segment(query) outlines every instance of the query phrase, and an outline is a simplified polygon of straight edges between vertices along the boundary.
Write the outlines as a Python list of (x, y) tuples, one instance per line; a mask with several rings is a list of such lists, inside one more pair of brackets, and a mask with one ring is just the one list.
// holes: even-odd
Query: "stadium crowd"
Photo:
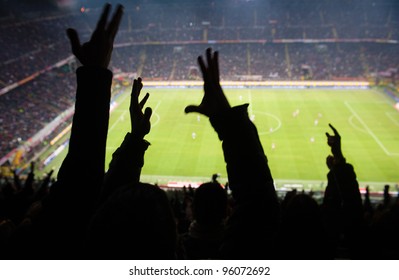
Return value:
[[(222, 80), (241, 80), (240, 76), (253, 75), (265, 80), (292, 80), (309, 79), (313, 80), (368, 79), (377, 73), (395, 70), (394, 75), (398, 76), (398, 44), (382, 43), (388, 40), (399, 40), (399, 33), (396, 27), (399, 20), (394, 1), (384, 0), (382, 4), (371, 1), (345, 1), (340, 5), (335, 5), (328, 0), (318, 1), (316, 8), (311, 1), (303, 1), (299, 4), (286, 1), (266, 1), (262, 4), (243, 3), (234, 1), (227, 6), (222, 3), (206, 1), (200, 5), (189, 3), (183, 5), (176, 0), (165, 5), (140, 1), (125, 4), (125, 16), (121, 23), (120, 34), (115, 43), (114, 58), (110, 67), (115, 72), (132, 72), (147, 80), (180, 80), (199, 79), (199, 69), (194, 62), (197, 55), (212, 42), (213, 46), (225, 54), (220, 60)], [(67, 40), (64, 30), (71, 26), (80, 26), (82, 40), (87, 40), (100, 12), (90, 1), (78, 12), (67, 12), (41, 5), (29, 5), (29, 1), (13, 2), (2, 0), (1, 5), (8, 8), (1, 11), (1, 18), (0, 89), (6, 92), (0, 95), (0, 107), (3, 113), (0, 119), (0, 126), (5, 136), (0, 143), (0, 154), (5, 155), (29, 139), (37, 131), (73, 104), (73, 76), (58, 83), (59, 67), (69, 66), (72, 73), (75, 67), (71, 67)], [(21, 101), (19, 96), (31, 96), (33, 100), (45, 99), (58, 105), (52, 106), (28, 100)], [(312, 39), (317, 41), (307, 44), (282, 41), (287, 39), (299, 40)], [(368, 42), (341, 42), (340, 39), (364, 40)], [(35, 104), (34, 111), (40, 113), (40, 117), (36, 118), (29, 104)], [(64, 101), (53, 101), (54, 96), (63, 96)], [(36, 87), (43, 80), (48, 81), (46, 86)], [(63, 66), (56, 64), (66, 59)], [(155, 22), (153, 14), (157, 15)], [(352, 10), (358, 11), (353, 15)]]
[[(199, 105), (188, 105), (184, 111), (188, 114), (195, 112), (208, 117), (221, 142), (228, 175), (228, 186), (223, 188), (215, 178), (197, 188), (167, 193), (155, 185), (139, 182), (145, 153), (150, 143), (143, 138), (150, 133), (152, 109), (144, 106), (150, 95), (139, 98), (143, 84), (141, 78), (134, 79), (129, 110), (131, 128), (114, 154), (108, 170), (104, 170), (112, 78), (110, 63), (114, 42), (123, 14), (123, 7), (118, 5), (110, 17), (112, 5), (106, 4), (92, 36), (81, 45), (76, 29), (67, 29), (73, 55), (81, 64), (76, 71), (75, 106), (68, 153), (55, 180), (51, 179), (52, 171), (42, 180), (35, 180), (35, 164), (31, 165), (29, 175), (23, 183), (16, 172), (12, 180), (1, 178), (0, 206), (0, 239), (2, 259), (399, 259), (398, 243), (389, 237), (399, 234), (399, 199), (391, 196), (386, 185), (384, 200), (378, 205), (372, 205), (368, 192), (362, 200), (354, 167), (346, 161), (341, 149), (341, 137), (337, 129), (330, 125), (332, 132), (326, 132), (327, 145), (332, 149), (325, 161), (329, 169), (327, 176), (328, 182), (322, 202), (318, 204), (311, 194), (291, 191), (282, 198), (278, 198), (273, 184), (272, 167), (270, 168), (255, 126), (248, 117), (247, 104), (231, 107), (220, 85), (219, 54), (208, 47), (204, 56), (199, 56), (197, 61), (204, 83), (204, 95)], [(57, 78), (60, 87), (70, 86), (70, 74), (60, 74)], [(56, 107), (70, 104), (71, 96), (46, 106)], [(46, 91), (46, 80), (36, 84), (50, 98), (52, 93)], [(32, 117), (40, 118), (32, 109)], [(177, 51), (177, 58), (186, 55)]]
[[(313, 39), (317, 40), (332, 39), (330, 50), (334, 52), (339, 46), (334, 45), (335, 39), (362, 39), (399, 40), (399, 35), (396, 27), (399, 20), (393, 1), (385, 1), (379, 4), (372, 1), (344, 1), (338, 6), (327, 0), (323, 0), (315, 8), (312, 1), (304, 1), (300, 3), (289, 3), (285, 1), (266, 1), (263, 5), (237, 2), (227, 6), (207, 0), (201, 5), (192, 4), (180, 5), (179, 1), (166, 4), (136, 3), (127, 3), (125, 20), (121, 24), (121, 36), (117, 38), (116, 46), (130, 44), (141, 44), (159, 42), (165, 43), (182, 42), (189, 43), (227, 40), (231, 42), (246, 40), (275, 42), (282, 39)], [(2, 39), (0, 45), (3, 51), (0, 55), (2, 74), (0, 84), (7, 85), (14, 83), (60, 61), (67, 52), (67, 41), (62, 31), (69, 26), (81, 26), (82, 38), (86, 39), (98, 15), (97, 9), (84, 9), (77, 13), (50, 11), (25, 12), (20, 6), (12, 10), (13, 4), (3, 0), (3, 5), (9, 5), (10, 13), (2, 16), (1, 27)], [(356, 43), (351, 55), (356, 55), (360, 49)], [(362, 71), (351, 72), (351, 77), (362, 75)], [(355, 8), (358, 13), (351, 13)], [(262, 47), (258, 47), (259, 51), (262, 52)], [(155, 22), (153, 15), (157, 15)], [(369, 7), (377, 4), (375, 8)], [(252, 52), (258, 52), (255, 48)]]

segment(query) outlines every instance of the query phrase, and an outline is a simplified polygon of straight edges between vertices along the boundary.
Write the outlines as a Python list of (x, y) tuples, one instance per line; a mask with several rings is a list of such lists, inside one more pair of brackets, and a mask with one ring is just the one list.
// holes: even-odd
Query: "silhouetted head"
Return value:
[(318, 225), (321, 220), (320, 211), (319, 207), (317, 203), (313, 198), (306, 194), (297, 194), (293, 195), (287, 203), (284, 215), (284, 219), (288, 222), (293, 224), (304, 225)]
[(327, 259), (331, 257), (332, 253), (329, 242), (326, 239), (326, 234), (318, 204), (313, 198), (306, 194), (300, 194), (293, 195), (287, 202), (283, 215), (282, 223), (279, 236), (282, 244), (280, 248), (281, 257), (287, 259)]
[(175, 258), (176, 241), (176, 228), (174, 219), (168, 199), (164, 191), (153, 185), (141, 183), (132, 185), (128, 185), (117, 191), (101, 206), (95, 214), (90, 224), (88, 237), (90, 246), (89, 250), (94, 253), (94, 258), (107, 259), (171, 259)]
[(211, 183), (205, 183), (199, 186), (195, 191), (193, 205), (193, 212), (194, 218), (198, 223), (211, 226), (214, 225), (218, 225), (226, 218), (227, 204), (227, 196), (225, 191), (221, 185), (217, 183), (209, 182)]

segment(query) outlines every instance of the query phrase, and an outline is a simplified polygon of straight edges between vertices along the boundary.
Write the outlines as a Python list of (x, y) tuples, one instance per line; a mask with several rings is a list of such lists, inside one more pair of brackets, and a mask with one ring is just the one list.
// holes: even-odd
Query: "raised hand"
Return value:
[(206, 53), (207, 65), (205, 65), (202, 55), (198, 57), (198, 63), (200, 67), (203, 77), (204, 83), (204, 96), (200, 104), (201, 105), (190, 105), (185, 108), (186, 113), (196, 112), (211, 117), (221, 112), (228, 110), (230, 106), (226, 97), (224, 94), (219, 82), (218, 52), (214, 52), (212, 55), (212, 48), (207, 48)]
[(330, 124), (329, 123), (330, 128), (334, 131), (334, 135), (330, 135), (327, 131), (326, 133), (327, 139), (327, 144), (331, 147), (331, 151), (333, 155), (334, 156), (329, 156), (327, 159), (327, 165), (330, 169), (335, 165), (339, 163), (345, 162), (345, 159), (342, 153), (341, 146), (341, 137), (336, 129)]
[(71, 28), (67, 29), (67, 34), (69, 38), (72, 49), (72, 52), (84, 66), (97, 66), (107, 68), (110, 61), (113, 48), (113, 43), (119, 27), (123, 12), (123, 6), (118, 4), (116, 11), (108, 25), (107, 21), (110, 11), (111, 5), (107, 3), (104, 7), (102, 14), (92, 35), (90, 40), (82, 45), (81, 45), (77, 31)]
[(143, 86), (141, 78), (139, 78), (134, 80), (131, 95), (131, 100), (129, 109), (131, 121), (131, 131), (133, 135), (143, 138), (145, 135), (149, 133), (151, 127), (150, 122), (150, 118), (152, 114), (152, 109), (149, 107), (145, 108), (144, 114), (142, 110), (145, 104), (149, 97), (149, 93), (148, 92), (140, 102), (138, 101), (141, 90)]
[(327, 143), (331, 148), (332, 154), (333, 152), (334, 157), (343, 157), (341, 149), (341, 138), (337, 130), (330, 124), (329, 125), (332, 130), (333, 130), (334, 134), (335, 135), (330, 135), (327, 131), (326, 133), (327, 139)]

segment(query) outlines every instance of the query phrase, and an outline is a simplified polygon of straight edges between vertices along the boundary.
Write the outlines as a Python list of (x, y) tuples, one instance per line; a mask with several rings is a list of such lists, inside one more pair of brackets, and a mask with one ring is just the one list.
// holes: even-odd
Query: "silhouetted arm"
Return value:
[(148, 141), (144, 140), (144, 136), (150, 132), (150, 119), (152, 112), (152, 108), (148, 107), (144, 110), (144, 114), (142, 110), (149, 97), (149, 92), (145, 96), (140, 103), (138, 100), (143, 85), (140, 77), (136, 80), (134, 80), (131, 95), (131, 100), (129, 109), (131, 122), (131, 132), (127, 133), (119, 148), (114, 152), (110, 165), (105, 177), (103, 190), (101, 196), (101, 200), (105, 199), (118, 188), (129, 183), (139, 182), (140, 178), (141, 170), (144, 164), (144, 154), (150, 144)]
[(73, 53), (83, 66), (77, 69), (77, 87), (75, 107), (68, 154), (63, 162), (57, 177), (57, 183), (51, 188), (51, 195), (63, 200), (73, 198), (82, 202), (92, 201), (98, 194), (103, 181), (105, 161), (106, 140), (108, 127), (110, 98), (111, 94), (112, 72), (107, 69), (112, 53), (113, 43), (123, 12), (123, 7), (119, 5), (108, 25), (107, 20), (112, 6), (106, 4), (90, 40), (81, 46), (77, 32), (73, 29), (68, 29), (67, 33), (70, 40)]
[(201, 57), (197, 58), (204, 78), (204, 96), (200, 106), (190, 106), (186, 107), (186, 113), (195, 112), (201, 113), (209, 117), (212, 125), (218, 134), (219, 138), (222, 142), (229, 182), (229, 187), (236, 202), (232, 215), (229, 221), (222, 256), (226, 258), (263, 258), (267, 253), (264, 246), (272, 246), (269, 242), (277, 228), (279, 217), (279, 205), (273, 183), (273, 179), (256, 128), (249, 118), (247, 111), (247, 104), (231, 108), (225, 96), (219, 83), (218, 52), (213, 53), (208, 48), (206, 52), (207, 66)]
[(331, 129), (334, 131), (334, 135), (330, 135), (326, 132), (327, 142), (331, 149), (333, 155), (328, 155), (326, 163), (330, 170), (327, 176), (328, 182), (323, 200), (323, 211), (329, 233), (338, 245), (350, 248), (350, 257), (360, 258), (361, 254), (363, 229), (363, 207), (356, 174), (352, 165), (346, 162), (341, 149), (341, 137), (336, 129), (330, 124)]
[(361, 195), (359, 190), (359, 186), (353, 166), (345, 161), (341, 148), (341, 137), (336, 129), (331, 124), (329, 125), (334, 133), (334, 135), (330, 135), (326, 132), (327, 142), (331, 149), (333, 155), (328, 156), (327, 161), (327, 165), (331, 171), (328, 176), (329, 186), (337, 189), (332, 191), (326, 189), (327, 195), (332, 195), (331, 199), (338, 201), (345, 211), (356, 212), (362, 211), (362, 204)]
[(223, 148), (229, 180), (229, 185), (236, 200), (245, 199), (251, 197), (255, 194), (261, 193), (267, 196), (271, 204), (277, 204), (277, 199), (273, 184), (273, 179), (267, 163), (267, 159), (259, 139), (257, 130), (254, 124), (250, 121), (247, 111), (248, 104), (238, 106), (231, 108), (224, 94), (219, 82), (218, 53), (212, 54), (210, 49), (206, 50), (207, 61), (207, 67), (201, 57), (197, 58), (204, 78), (204, 98), (199, 106), (190, 105), (186, 107), (186, 113), (197, 112), (208, 116), (212, 125), (218, 134), (219, 138), (223, 143)]

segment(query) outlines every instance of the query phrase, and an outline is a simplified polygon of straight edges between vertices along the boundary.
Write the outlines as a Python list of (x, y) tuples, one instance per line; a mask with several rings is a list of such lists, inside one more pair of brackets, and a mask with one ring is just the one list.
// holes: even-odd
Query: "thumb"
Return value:
[(189, 105), (185, 108), (185, 112), (186, 114), (189, 113), (195, 112), (203, 114), (203, 112), (199, 106), (193, 105)]
[(144, 115), (144, 119), (149, 121), (152, 114), (152, 108), (148, 107), (145, 109)]

